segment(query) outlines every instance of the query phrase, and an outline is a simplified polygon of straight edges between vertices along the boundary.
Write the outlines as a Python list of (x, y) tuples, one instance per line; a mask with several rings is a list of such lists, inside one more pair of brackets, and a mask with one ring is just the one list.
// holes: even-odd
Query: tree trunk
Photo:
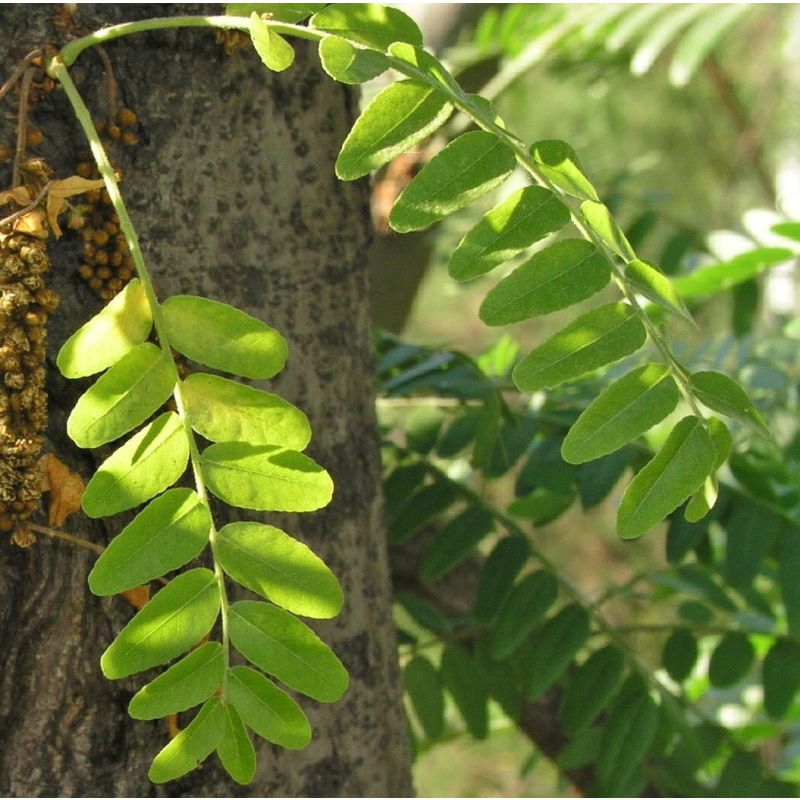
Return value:
[[(43, 537), (26, 550), (0, 542), (0, 617), (4, 640), (0, 668), (0, 793), (7, 796), (264, 796), (341, 796), (408, 795), (411, 791), (408, 749), (400, 693), (380, 495), (380, 467), (371, 370), (366, 250), (369, 239), (366, 184), (341, 184), (335, 179), (332, 163), (358, 107), (354, 92), (325, 78), (311, 46), (299, 41), (295, 66), (280, 75), (268, 73), (249, 49), (227, 55), (210, 30), (186, 30), (132, 36), (105, 46), (119, 84), (120, 100), (139, 115), (141, 142), (115, 158), (124, 173), (123, 186), (161, 297), (182, 291), (229, 302), (275, 326), (290, 341), (288, 368), (269, 387), (307, 412), (315, 435), (308, 453), (331, 472), (336, 488), (332, 506), (315, 514), (271, 516), (267, 519), (307, 542), (340, 577), (347, 601), (338, 619), (314, 626), (348, 668), (351, 685), (343, 700), (330, 706), (301, 699), (315, 733), (307, 749), (291, 753), (261, 742), (258, 773), (251, 787), (238, 787), (227, 778), (214, 757), (181, 781), (156, 788), (145, 778), (149, 762), (168, 739), (164, 722), (134, 722), (125, 714), (129, 698), (144, 683), (142, 676), (111, 683), (101, 677), (99, 655), (134, 612), (119, 596), (101, 600), (90, 595), (85, 579), (95, 557), (87, 550)], [(54, 368), (54, 356), (64, 339), (101, 306), (77, 275), (81, 242), (69, 234), (49, 248), (53, 264), (48, 283), (61, 294), (61, 306), (50, 322), (48, 342), (49, 449), (86, 478), (111, 448), (94, 453), (81, 452), (65, 438), (65, 417), (87, 382), (65, 382)], [(56, 6), (16, 6), (0, 8), (0, 76), (4, 81), (23, 54), (46, 41), (59, 47), (75, 31), (52, 24)], [(56, 90), (35, 109), (33, 119), (46, 135), (41, 150), (61, 178), (74, 172), (77, 152), (87, 149), (60, 90)], [(175, 14), (175, 6), (84, 6), (73, 22), (90, 30), (110, 21)], [(104, 78), (100, 60), (89, 51), (72, 70), (87, 103), (100, 117), (104, 112)], [(106, 527), (74, 513), (65, 530), (104, 544), (131, 516), (113, 518)], [(182, 6), (179, 13), (198, 13), (197, 8)], [(216, 7), (203, 6), (199, 13), (217, 13)], [(0, 129), (4, 141), (11, 130), (8, 124)]]

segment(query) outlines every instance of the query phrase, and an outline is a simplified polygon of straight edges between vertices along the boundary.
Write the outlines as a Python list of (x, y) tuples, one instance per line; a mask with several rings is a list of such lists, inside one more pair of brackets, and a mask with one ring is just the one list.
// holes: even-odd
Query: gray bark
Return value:
[[(309, 544), (340, 577), (347, 601), (338, 619), (314, 626), (347, 666), (352, 681), (343, 701), (329, 706), (301, 699), (315, 733), (307, 749), (291, 753), (261, 742), (257, 778), (250, 787), (237, 787), (224, 774), (215, 759), (177, 783), (155, 788), (145, 777), (149, 762), (168, 739), (163, 722), (135, 722), (127, 717), (125, 706), (145, 676), (110, 683), (100, 675), (99, 655), (134, 612), (121, 598), (97, 599), (88, 592), (85, 579), (95, 557), (87, 550), (42, 538), (25, 551), (0, 541), (0, 791), (3, 795), (120, 796), (343, 796), (408, 795), (411, 791), (408, 750), (401, 702), (380, 496), (380, 466), (371, 371), (366, 250), (368, 241), (367, 192), (365, 184), (340, 184), (331, 165), (358, 107), (355, 93), (326, 79), (310, 46), (298, 42), (296, 65), (281, 75), (268, 74), (250, 51), (227, 56), (208, 30), (185, 30), (137, 36), (107, 44), (124, 102), (139, 114), (143, 141), (124, 155), (124, 189), (161, 297), (182, 291), (230, 302), (275, 326), (290, 342), (287, 370), (268, 386), (307, 412), (315, 435), (308, 452), (331, 472), (336, 488), (332, 506), (314, 514), (265, 517)], [(63, 304), (50, 323), (48, 344), (49, 450), (86, 477), (107, 452), (80, 452), (65, 438), (65, 418), (85, 384), (61, 380), (52, 359), (67, 336), (101, 306), (77, 276), (79, 242), (68, 236), (52, 246), (50, 284), (60, 292)], [(20, 56), (43, 40), (62, 45), (66, 31), (52, 27), (53, 6), (17, 6), (0, 8), (0, 79), (5, 79)], [(72, 173), (76, 153), (86, 147), (60, 92), (56, 90), (34, 113), (47, 138), (42, 148), (60, 178)], [(105, 22), (175, 13), (175, 6), (86, 6), (80, 6), (79, 22), (91, 29)], [(94, 55), (85, 52), (72, 72), (91, 108), (102, 109), (102, 72)], [(123, 515), (104, 526), (75, 513), (65, 529), (103, 544), (130, 518)], [(184, 5), (179, 13), (198, 13)]]

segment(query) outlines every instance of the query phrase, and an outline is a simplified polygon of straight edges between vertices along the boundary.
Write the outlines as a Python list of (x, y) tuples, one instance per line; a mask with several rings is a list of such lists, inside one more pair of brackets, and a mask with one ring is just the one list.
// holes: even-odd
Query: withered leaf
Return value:
[(136, 609), (139, 610), (150, 600), (150, 588), (148, 583), (119, 593)]
[(49, 524), (54, 527), (60, 527), (70, 514), (80, 509), (81, 498), (85, 489), (85, 485), (79, 476), (70, 469), (51, 453), (46, 453), (40, 460), (40, 467), (42, 474), (42, 491), (50, 491), (50, 499), (48, 515)]
[(19, 206), (24, 207), (31, 203), (31, 199), (28, 191), (23, 185), (15, 188), (1, 192), (0, 193), (0, 205), (4, 205), (12, 201), (16, 202)]
[(87, 179), (77, 176), (72, 176), (62, 180), (54, 180), (49, 183), (46, 205), (47, 209), (47, 220), (54, 234), (57, 238), (61, 236), (62, 232), (57, 219), (58, 215), (62, 212), (66, 204), (66, 199), (92, 190), (102, 188), (105, 183), (100, 179)]

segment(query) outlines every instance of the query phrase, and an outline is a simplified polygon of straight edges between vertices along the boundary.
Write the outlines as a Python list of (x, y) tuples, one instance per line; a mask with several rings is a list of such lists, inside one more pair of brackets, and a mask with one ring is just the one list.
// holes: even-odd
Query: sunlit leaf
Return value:
[(385, 51), (393, 42), (402, 41), (417, 45), (422, 45), (422, 34), (416, 23), (408, 16), (398, 9), (375, 4), (363, 3), (352, 4), (339, 3), (329, 5), (313, 16), (310, 22), (310, 27), (330, 32), (359, 43)]
[(183, 653), (208, 633), (218, 616), (220, 605), (219, 589), (213, 572), (204, 568), (197, 568), (176, 576), (148, 602), (123, 629), (101, 657), (101, 669), (107, 678), (118, 679), (163, 663)]
[(331, 35), (324, 37), (321, 41), (319, 47), (320, 60), (324, 69), (333, 79), (346, 84), (360, 84), (373, 79), (387, 70), (390, 66), (385, 56), (380, 52), (370, 49), (360, 48), (337, 36)]
[(579, 199), (596, 201), (599, 199), (596, 191), (590, 182), (583, 173), (576, 154), (572, 147), (562, 140), (543, 140), (535, 143), (531, 146), (530, 151), (539, 168), (546, 178), (563, 191)]
[(150, 333), (153, 323), (144, 288), (138, 278), (133, 278), (118, 295), (111, 300), (106, 306), (73, 334), (60, 349), (57, 358), (57, 367), (66, 378), (80, 378), (100, 372), (113, 364), (137, 345), (145, 341)]
[(428, 77), (445, 87), (449, 92), (462, 99), (466, 99), (466, 95), (459, 84), (440, 61), (421, 47), (404, 41), (397, 41), (388, 46), (388, 52), (393, 56), (409, 64)]
[(134, 507), (157, 495), (176, 481), (186, 468), (189, 456), (189, 447), (185, 432), (178, 416), (172, 412), (166, 412), (136, 434), (107, 458), (100, 466), (89, 482), (82, 498), (82, 508), (87, 515), (94, 518), (111, 515)]
[(317, 11), (324, 7), (324, 3), (228, 3), (225, 7), (225, 14), (229, 16), (240, 16), (249, 17), (254, 12), (260, 15), (267, 15), (271, 20), (294, 24), (301, 22)]
[(625, 266), (625, 276), (634, 290), (656, 304), (694, 324), (693, 320), (681, 297), (668, 277), (661, 272), (655, 265), (635, 258)]
[(253, 779), (256, 768), (256, 755), (251, 741), (240, 716), (235, 707), (230, 704), (223, 704), (223, 710), (225, 717), (225, 731), (217, 746), (217, 753), (221, 763), (230, 776), (241, 785), (249, 784)]
[(696, 372), (690, 376), (689, 382), (690, 386), (700, 401), (709, 408), (752, 426), (762, 433), (767, 431), (766, 425), (760, 414), (742, 388), (734, 381), (722, 373), (712, 371)]
[(602, 242), (621, 258), (627, 262), (635, 258), (635, 254), (630, 244), (619, 226), (616, 222), (607, 206), (595, 201), (588, 200), (581, 203), (581, 213), (585, 221)]
[(261, 18), (257, 12), (253, 11), (250, 16), (250, 34), (254, 47), (265, 66), (276, 72), (280, 72), (289, 68), (294, 61), (295, 53), (293, 48), (287, 41), (268, 26)]

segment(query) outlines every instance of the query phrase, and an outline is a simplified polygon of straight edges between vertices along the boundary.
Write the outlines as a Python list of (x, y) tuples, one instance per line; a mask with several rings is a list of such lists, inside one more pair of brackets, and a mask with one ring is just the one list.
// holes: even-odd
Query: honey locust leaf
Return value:
[(233, 705), (229, 704), (223, 704), (223, 711), (225, 718), (225, 731), (217, 746), (217, 754), (224, 768), (233, 779), (241, 785), (249, 784), (253, 779), (256, 768), (256, 754), (241, 717)]
[(289, 68), (294, 61), (295, 53), (291, 45), (281, 36), (271, 29), (254, 10), (250, 16), (250, 31), (251, 39), (255, 49), (265, 66), (275, 72), (280, 72)]
[(329, 5), (314, 15), (309, 23), (312, 28), (326, 31), (379, 50), (385, 50), (394, 42), (402, 41), (415, 45), (422, 45), (422, 34), (416, 23), (407, 15), (398, 9), (369, 3), (339, 3)]
[(360, 48), (337, 36), (331, 35), (323, 37), (319, 45), (319, 54), (322, 65), (325, 70), (333, 79), (346, 84), (360, 84), (373, 79), (387, 70), (390, 66), (385, 56), (380, 52), (370, 49)]

